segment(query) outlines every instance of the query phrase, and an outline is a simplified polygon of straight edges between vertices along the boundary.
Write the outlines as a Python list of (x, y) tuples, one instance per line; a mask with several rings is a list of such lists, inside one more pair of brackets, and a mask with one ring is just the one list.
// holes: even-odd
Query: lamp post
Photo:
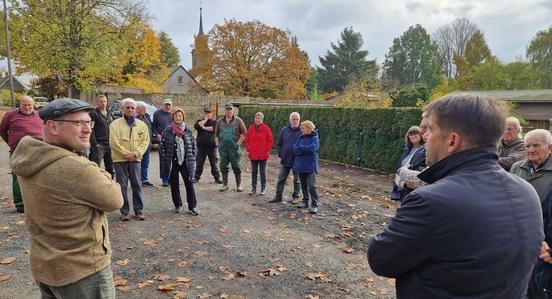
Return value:
[(8, 73), (10, 85), (10, 93), (12, 105), (13, 108), (15, 108), (15, 100), (14, 91), (13, 78), (11, 64), (11, 59), (10, 42), (8, 24), (8, 12), (7, 7), (6, 0), (3, 0), (4, 10), (4, 21), (6, 40), (6, 51), (8, 67)]

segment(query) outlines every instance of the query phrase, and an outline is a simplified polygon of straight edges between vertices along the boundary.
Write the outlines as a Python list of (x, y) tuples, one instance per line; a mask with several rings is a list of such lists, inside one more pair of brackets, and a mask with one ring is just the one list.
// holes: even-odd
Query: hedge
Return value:
[(315, 107), (284, 107), (245, 105), (239, 107), (239, 115), (248, 126), (254, 122), (254, 113), (261, 111), (264, 115), (264, 122), (271, 127), (276, 143), (280, 129), (288, 123), (290, 113), (296, 111), (300, 113), (302, 120), (312, 120), (319, 132), (321, 142), (320, 149), (320, 158), (371, 169), (386, 171), (396, 171), (397, 163), (404, 145), (404, 135), (410, 126), (420, 124), (421, 108), (400, 108), (366, 109)]

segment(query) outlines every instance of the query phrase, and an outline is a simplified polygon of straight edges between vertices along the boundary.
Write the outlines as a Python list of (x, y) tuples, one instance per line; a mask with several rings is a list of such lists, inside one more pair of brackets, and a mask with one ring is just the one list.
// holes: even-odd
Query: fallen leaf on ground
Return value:
[(155, 240), (146, 240), (142, 243), (145, 245), (153, 246), (157, 245), (157, 241)]
[(279, 272), (272, 268), (267, 268), (269, 269), (266, 269), (259, 271), (259, 275), (262, 276), (279, 276), (280, 274)]
[(367, 287), (369, 288), (373, 287), (374, 279), (372, 278), (373, 277), (367, 276), (363, 278), (363, 284)]
[(234, 246), (230, 245), (223, 245), (223, 250), (227, 251), (230, 250), (234, 248)]
[(239, 271), (235, 273), (240, 277), (246, 277), (247, 276), (247, 272), (243, 272)]
[(172, 299), (185, 299), (187, 297), (187, 293), (181, 291), (177, 291), (172, 293), (173, 295)]
[(127, 293), (131, 291), (132, 289), (132, 287), (130, 286), (120, 286), (116, 288), (121, 292), (126, 293)]
[(229, 271), (227, 266), (220, 266), (219, 265), (218, 270), (223, 273), (228, 273)]
[(129, 259), (127, 258), (123, 259), (125, 260), (119, 260), (115, 263), (118, 265), (124, 266), (128, 264), (129, 263)]
[(212, 294), (208, 293), (201, 293), (203, 294), (199, 294), (198, 297), (200, 299), (204, 299), (208, 298), (212, 296)]
[(234, 279), (235, 277), (236, 276), (232, 273), (226, 273), (223, 277), (222, 279), (227, 281), (230, 280)]
[(148, 281), (146, 281), (138, 283), (137, 287), (140, 288), (142, 288), (149, 285), (150, 284), (152, 284)]
[(285, 272), (289, 270), (283, 266), (284, 265), (280, 263), (276, 265), (276, 269), (280, 272)]
[(306, 278), (314, 281), (315, 280), (320, 280), (322, 281), (329, 280), (328, 275), (328, 273), (322, 272), (316, 272), (312, 273), (308, 273), (306, 274)]
[(318, 299), (321, 298), (317, 295), (307, 294), (306, 297), (306, 299)]
[(181, 267), (186, 267), (187, 266), (187, 262), (185, 261), (183, 261), (179, 263), (178, 266)]
[(192, 281), (192, 279), (185, 277), (176, 277), (176, 281), (179, 282), (188, 283)]
[(21, 221), (17, 221), (16, 224), (20, 225), (24, 225), (25, 224), (25, 220), (19, 220)]
[(245, 233), (250, 233), (250, 231), (245, 229), (242, 231)]
[(313, 263), (309, 261), (310, 262), (305, 262), (305, 266), (310, 267), (308, 268), (312, 268), (313, 267)]
[(159, 285), (157, 289), (163, 292), (173, 291), (174, 290), (174, 286), (171, 284), (167, 284), (163, 285)]
[(123, 278), (122, 278), (119, 277), (114, 279), (114, 284), (116, 287), (120, 286), (124, 286), (128, 284), (128, 280)]
[(172, 263), (176, 261), (176, 259), (168, 259), (167, 261), (170, 263)]
[(159, 281), (163, 281), (171, 278), (170, 277), (169, 275), (162, 274), (158, 274), (154, 276), (153, 275), (153, 279)]
[(10, 279), (11, 275), (9, 274), (4, 273), (0, 273), (0, 281), (5, 281)]
[(196, 254), (194, 255), (201, 257), (207, 256), (209, 254), (205, 251), (197, 251), (193, 253)]
[(346, 253), (354, 253), (355, 250), (353, 248), (349, 247), (344, 247), (346, 248), (341, 248), (341, 252)]
[(16, 257), (12, 257), (14, 256), (10, 257), (7, 257), (1, 260), (0, 259), (0, 264), (7, 265), (5, 264), (10, 264), (16, 261)]
[(363, 270), (368, 268), (368, 266), (369, 265), (360, 263), (358, 264), (352, 263), (348, 263), (346, 264), (347, 268), (352, 269)]

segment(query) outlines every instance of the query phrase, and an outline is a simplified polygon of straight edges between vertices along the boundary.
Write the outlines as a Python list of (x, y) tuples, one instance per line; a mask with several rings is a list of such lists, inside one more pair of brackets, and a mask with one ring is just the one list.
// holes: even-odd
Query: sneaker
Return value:
[(198, 211), (194, 208), (193, 208), (189, 210), (188, 213), (193, 216), (197, 216), (199, 215)]
[(312, 214), (316, 214), (318, 212), (318, 208), (316, 207), (311, 207), (309, 210), (310, 213)]
[(181, 213), (182, 211), (182, 207), (175, 207), (174, 212), (175, 213)]
[(151, 182), (147, 181), (143, 182), (142, 181), (142, 186), (147, 187), (154, 187), (154, 186)]
[(301, 201), (300, 197), (293, 197), (291, 201), (289, 202), (292, 204), (297, 204), (301, 202)]
[(251, 195), (255, 195), (256, 193), (256, 189), (253, 189), (247, 194)]
[(193, 183), (198, 183), (199, 182), (199, 178), (194, 178), (190, 181)]
[(266, 189), (261, 189), (261, 192), (259, 194), (262, 196), (264, 196), (266, 192)]
[(214, 182), (216, 184), (223, 184), (223, 182), (219, 179), (215, 179)]
[(223, 185), (219, 190), (220, 192), (224, 192), (224, 191), (228, 190), (228, 185)]
[(139, 221), (144, 221), (145, 219), (144, 215), (140, 213), (141, 214), (136, 214), (134, 217)]
[(309, 206), (308, 204), (304, 203), (298, 206), (297, 207), (301, 209), (306, 208), (310, 207)]
[(271, 200), (270, 199), (269, 203), (277, 203), (282, 202), (282, 198), (278, 196), (276, 196)]
[(120, 221), (129, 221), (130, 218), (129, 217), (127, 214), (123, 214), (119, 217)]
[(236, 192), (243, 192), (243, 189), (240, 185), (238, 188), (237, 186)]

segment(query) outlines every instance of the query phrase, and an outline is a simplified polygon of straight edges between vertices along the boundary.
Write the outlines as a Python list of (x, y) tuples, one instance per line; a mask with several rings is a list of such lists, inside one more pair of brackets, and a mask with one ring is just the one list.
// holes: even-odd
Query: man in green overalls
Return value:
[(230, 103), (225, 104), (225, 105), (225, 116), (217, 121), (215, 132), (215, 141), (218, 146), (220, 157), (220, 169), (223, 181), (223, 187), (218, 191), (222, 192), (228, 190), (228, 180), (229, 164), (231, 164), (236, 180), (236, 192), (242, 192), (243, 190), (241, 186), (240, 146), (246, 137), (247, 130), (242, 119), (234, 115), (234, 106)]

